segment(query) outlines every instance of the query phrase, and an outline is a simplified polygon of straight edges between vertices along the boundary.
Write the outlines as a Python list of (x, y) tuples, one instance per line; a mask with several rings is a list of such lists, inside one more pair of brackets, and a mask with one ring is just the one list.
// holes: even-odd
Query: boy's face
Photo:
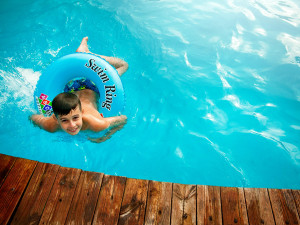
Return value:
[(75, 135), (78, 134), (82, 127), (82, 112), (79, 107), (78, 105), (74, 110), (71, 110), (69, 114), (65, 115), (58, 115), (58, 117), (57, 119), (59, 124), (64, 131), (71, 135)]

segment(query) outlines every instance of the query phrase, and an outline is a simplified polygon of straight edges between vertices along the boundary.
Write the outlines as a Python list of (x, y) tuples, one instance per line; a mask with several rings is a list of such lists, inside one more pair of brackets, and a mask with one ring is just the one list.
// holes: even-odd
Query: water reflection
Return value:
[(283, 1), (279, 0), (259, 1), (255, 0), (251, 0), (250, 3), (253, 6), (263, 15), (267, 17), (274, 18), (278, 18), (296, 27), (300, 26), (300, 17), (299, 13), (300, 9), (299, 5), (292, 1), (288, 0)]
[(281, 33), (278, 37), (278, 41), (279, 39), (285, 47), (286, 51), (286, 58), (283, 58), (283, 62), (286, 63), (290, 63), (298, 65), (300, 68), (300, 63), (298, 59), (299, 56), (300, 58), (300, 37), (295, 37), (289, 34), (285, 33)]
[(278, 147), (286, 151), (294, 162), (295, 163), (298, 165), (300, 165), (300, 152), (298, 148), (298, 147), (293, 144), (287, 142), (281, 141), (281, 138), (286, 136), (285, 132), (282, 130), (278, 128), (274, 127), (269, 127), (267, 130), (259, 132), (254, 130), (244, 130), (241, 132), (248, 133), (258, 135), (266, 139), (276, 143)]

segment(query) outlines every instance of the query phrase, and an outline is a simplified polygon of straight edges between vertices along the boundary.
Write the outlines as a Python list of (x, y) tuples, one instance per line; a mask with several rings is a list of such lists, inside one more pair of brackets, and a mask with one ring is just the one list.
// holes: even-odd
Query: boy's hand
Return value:
[(104, 137), (96, 138), (88, 138), (88, 140), (90, 140), (92, 142), (97, 143), (101, 143), (111, 138), (111, 136), (102, 136)]
[(124, 127), (125, 124), (121, 124), (121, 125), (116, 126), (112, 128), (103, 136), (99, 138), (89, 138), (87, 139), (95, 143), (100, 143), (105, 141), (111, 138), (113, 134), (120, 130)]

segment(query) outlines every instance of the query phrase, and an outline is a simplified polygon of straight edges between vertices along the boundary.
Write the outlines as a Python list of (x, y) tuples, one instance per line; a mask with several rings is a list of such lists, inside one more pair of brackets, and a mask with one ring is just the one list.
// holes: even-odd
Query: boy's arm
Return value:
[(127, 118), (125, 115), (121, 115), (121, 116), (110, 117), (104, 118), (98, 119), (100, 118), (90, 117), (86, 117), (85, 119), (89, 125), (89, 129), (93, 131), (98, 132), (106, 129), (110, 129), (117, 126), (126, 124)]
[(50, 117), (44, 117), (43, 115), (37, 114), (33, 114), (35, 115), (30, 116), (30, 120), (32, 121), (34, 125), (38, 126), (43, 129), (49, 132), (54, 132), (58, 130), (59, 126), (56, 119), (54, 115), (53, 115)]
[(103, 119), (106, 120), (109, 124), (109, 128), (113, 128), (113, 127), (126, 124), (127, 120), (127, 117), (124, 115), (119, 115), (121, 116), (109, 117)]
[(102, 137), (96, 138), (87, 138), (91, 141), (95, 143), (100, 143), (105, 141), (111, 138), (112, 135), (123, 128), (124, 124), (123, 124), (116, 126), (106, 132)]

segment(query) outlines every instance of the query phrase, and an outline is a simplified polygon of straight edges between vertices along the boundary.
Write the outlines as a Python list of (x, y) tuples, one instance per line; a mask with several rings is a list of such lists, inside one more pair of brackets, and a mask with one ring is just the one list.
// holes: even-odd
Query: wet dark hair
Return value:
[(53, 111), (56, 117), (58, 117), (58, 115), (66, 115), (70, 113), (70, 111), (76, 109), (79, 105), (80, 112), (81, 110), (81, 103), (77, 95), (76, 95), (72, 93), (60, 93), (62, 94), (58, 94), (53, 100), (52, 103)]

